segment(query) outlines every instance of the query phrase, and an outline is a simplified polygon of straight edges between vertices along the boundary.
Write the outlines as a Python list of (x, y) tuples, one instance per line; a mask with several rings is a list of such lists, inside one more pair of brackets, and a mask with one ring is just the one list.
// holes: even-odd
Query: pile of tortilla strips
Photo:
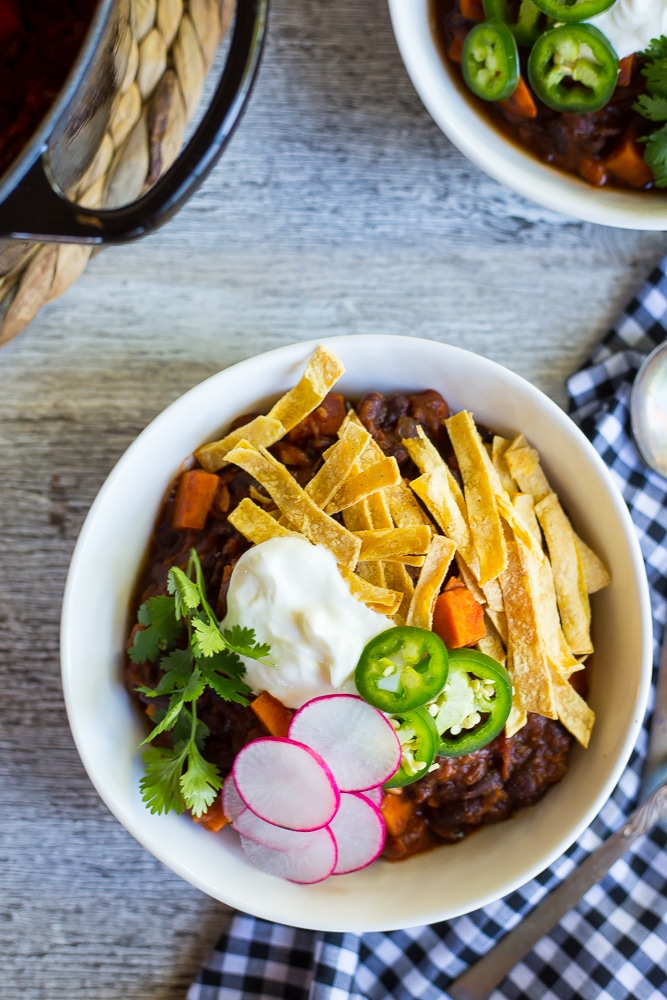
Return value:
[[(538, 454), (520, 433), (512, 440), (497, 436), (485, 445), (469, 412), (461, 411), (444, 420), (458, 466), (459, 480), (422, 429), (402, 442), (421, 474), (412, 481), (402, 478), (395, 458), (386, 456), (351, 408), (347, 411), (335, 444), (328, 449), (315, 476), (302, 489), (288, 469), (267, 450), (318, 407), (346, 369), (334, 355), (321, 345), (316, 349), (298, 383), (277, 401), (267, 414), (256, 417), (219, 440), (202, 446), (195, 454), (202, 467), (213, 473), (229, 462), (246, 471), (260, 485), (231, 512), (229, 520), (253, 545), (278, 536), (301, 536), (334, 552), (341, 574), (358, 600), (396, 622), (431, 629), (434, 604), (454, 559), (460, 578), (484, 608), (487, 631), (478, 648), (507, 666), (513, 682), (513, 706), (505, 729), (509, 737), (524, 725), (528, 711), (560, 720), (582, 745), (588, 745), (595, 714), (568, 680), (593, 651), (589, 594), (609, 584), (609, 574), (596, 554), (578, 537), (543, 472)], [(415, 582), (406, 567), (419, 569)]]

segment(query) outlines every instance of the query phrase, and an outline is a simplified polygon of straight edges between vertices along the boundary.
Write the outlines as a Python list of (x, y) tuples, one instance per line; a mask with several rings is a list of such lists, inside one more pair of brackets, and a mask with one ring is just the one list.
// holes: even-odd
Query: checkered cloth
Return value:
[[(471, 914), (431, 926), (358, 936), (348, 933), (318, 933), (277, 925), (239, 913), (231, 915), (221, 938), (188, 992), (187, 1000), (438, 1000), (447, 997), (448, 984), (494, 945), (503, 933), (531, 914), (532, 908), (617, 827), (635, 806), (647, 740), (645, 729), (616, 790), (590, 828), (549, 870), (505, 898)], [(519, 964), (492, 995), (493, 1000), (630, 1000), (658, 1000), (667, 996), (667, 830), (660, 826), (639, 841), (536, 948)], [(589, 360), (568, 382), (572, 414), (607, 463), (631, 511), (648, 569), (655, 626), (655, 665), (667, 612), (667, 480), (645, 469), (631, 440), (628, 406), (632, 380), (644, 355), (667, 336), (667, 261), (666, 257)]]

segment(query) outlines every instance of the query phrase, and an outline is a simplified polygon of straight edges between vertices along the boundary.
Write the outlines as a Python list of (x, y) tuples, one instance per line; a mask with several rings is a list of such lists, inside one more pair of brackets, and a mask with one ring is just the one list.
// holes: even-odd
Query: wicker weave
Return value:
[[(169, 167), (182, 147), (186, 126), (199, 105), (208, 71), (234, 14), (235, 0), (132, 0), (131, 23), (121, 44), (127, 55), (127, 70), (113, 109), (109, 125), (96, 156), (71, 197), (78, 203), (91, 208), (114, 207), (135, 200)], [(0, 346), (10, 340), (29, 324), (45, 304), (64, 293), (82, 273), (93, 250), (90, 246), (45, 243), (27, 246), (13, 269), (0, 280)]]

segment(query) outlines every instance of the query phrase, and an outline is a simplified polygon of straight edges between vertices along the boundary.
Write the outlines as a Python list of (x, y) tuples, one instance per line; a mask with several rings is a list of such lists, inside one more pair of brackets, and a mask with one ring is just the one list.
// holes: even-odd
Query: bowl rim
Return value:
[(419, 97), (434, 121), (455, 146), (485, 173), (519, 195), (559, 214), (604, 226), (645, 231), (667, 231), (667, 195), (596, 188), (579, 179), (541, 162), (512, 142), (479, 115), (448, 68), (437, 48), (429, 22), (429, 0), (387, 0), (395, 40), (407, 72)]
[[(106, 478), (88, 512), (75, 545), (65, 586), (60, 627), (61, 673), (66, 709), (72, 735), (85, 770), (103, 802), (132, 836), (169, 869), (214, 898), (262, 918), (314, 930), (363, 932), (399, 929), (456, 917), (493, 902), (526, 883), (550, 866), (575, 842), (598, 814), (622, 776), (641, 729), (650, 688), (653, 644), (651, 606), (644, 562), (628, 510), (610, 472), (585, 435), (553, 400), (513, 371), (481, 355), (441, 342), (397, 335), (359, 334), (295, 342), (246, 359), (207, 377), (166, 406), (131, 443)], [(561, 840), (517, 877), (507, 881), (501, 888), (479, 893), (466, 908), (447, 908), (446, 903), (405, 918), (380, 916), (373, 920), (326, 911), (314, 919), (297, 907), (286, 908), (262, 896), (250, 900), (242, 894), (213, 892), (207, 879), (181, 859), (173, 857), (154, 819), (182, 821), (182, 817), (151, 817), (147, 808), (137, 820), (127, 800), (110, 793), (98, 774), (89, 741), (90, 733), (76, 713), (76, 677), (73, 667), (73, 648), (76, 641), (79, 601), (77, 593), (84, 584), (89, 542), (99, 530), (98, 523), (124, 474), (151, 439), (161, 433), (161, 429), (220, 383), (248, 378), (259, 361), (265, 366), (290, 365), (299, 372), (315, 347), (322, 343), (334, 349), (354, 341), (358, 349), (371, 351), (386, 343), (387, 338), (409, 350), (429, 350), (450, 363), (473, 357), (491, 374), (497, 374), (539, 404), (578, 444), (601, 477), (621, 524), (634, 572), (640, 616), (641, 659), (632, 724), (628, 726), (608, 775), (599, 791), (581, 811), (578, 820)], [(187, 456), (174, 455), (173, 471), (165, 474), (169, 480)], [(208, 422), (211, 434), (216, 432), (216, 418), (212, 415)], [(198, 833), (212, 836), (199, 827)]]

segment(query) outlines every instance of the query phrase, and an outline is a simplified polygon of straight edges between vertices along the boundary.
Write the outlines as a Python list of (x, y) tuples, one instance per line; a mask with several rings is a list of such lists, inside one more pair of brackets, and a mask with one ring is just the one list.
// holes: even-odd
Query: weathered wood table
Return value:
[(174, 1000), (181, 997), (219, 929), (226, 909), (166, 870), (129, 836), (101, 803), (82, 768), (70, 737), (60, 686), (58, 636), (61, 597), (71, 551), (86, 511), (110, 469), (138, 432), (169, 402), (206, 376), (249, 355), (299, 339), (376, 331), (427, 337), (469, 348), (506, 364), (564, 403), (563, 384), (667, 247), (667, 235), (616, 231), (580, 224), (533, 206), (489, 180), (452, 148), (424, 111), (399, 61), (384, 0), (274, 0), (267, 50), (251, 105), (223, 159), (204, 187), (172, 223), (144, 242), (98, 254), (79, 283), (0, 353), (0, 952), (0, 997), (15, 1000)]

